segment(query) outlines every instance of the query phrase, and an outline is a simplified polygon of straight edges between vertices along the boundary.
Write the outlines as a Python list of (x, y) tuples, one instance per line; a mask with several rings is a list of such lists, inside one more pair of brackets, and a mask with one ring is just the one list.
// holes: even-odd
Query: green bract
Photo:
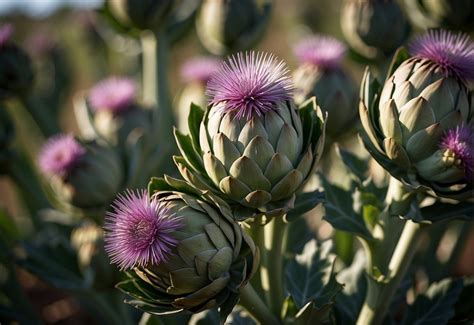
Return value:
[(172, 234), (178, 242), (172, 250), (168, 260), (158, 265), (149, 265), (145, 267), (137, 267), (128, 273), (129, 279), (116, 285), (134, 299), (127, 302), (152, 314), (167, 314), (188, 311), (195, 313), (210, 308), (220, 307), (221, 317), (225, 318), (238, 301), (240, 288), (246, 285), (258, 266), (259, 252), (251, 239), (234, 220), (233, 212), (226, 203), (208, 192), (197, 190), (185, 182), (165, 176), (165, 179), (153, 178), (149, 185), (149, 190), (161, 203), (165, 203), (177, 217), (181, 218), (182, 226)]
[(313, 172), (323, 150), (324, 136), (324, 124), (321, 111), (313, 98), (303, 104), (299, 110), (289, 101), (280, 102), (275, 110), (267, 113), (263, 116), (254, 116), (248, 120), (235, 118), (234, 113), (220, 113), (220, 104), (208, 107), (205, 113), (197, 106), (192, 105), (189, 120), (190, 135), (185, 136), (176, 130), (175, 135), (182, 157), (175, 157), (175, 161), (183, 177), (198, 188), (211, 190), (226, 199), (260, 212), (280, 214), (293, 205), (295, 194)]
[[(380, 95), (380, 86), (368, 70), (366, 72), (361, 87), (360, 117), (365, 131), (365, 144), (375, 159), (393, 176), (416, 188), (423, 188), (439, 196), (460, 199), (464, 199), (473, 194), (473, 182), (466, 176), (465, 171), (448, 151), (440, 147), (441, 141), (447, 130), (472, 123), (473, 109), (473, 97), (463, 82), (453, 77), (447, 77), (438, 65), (426, 59), (413, 57), (406, 60), (388, 77)], [(396, 57), (394, 62), (400, 59)]]

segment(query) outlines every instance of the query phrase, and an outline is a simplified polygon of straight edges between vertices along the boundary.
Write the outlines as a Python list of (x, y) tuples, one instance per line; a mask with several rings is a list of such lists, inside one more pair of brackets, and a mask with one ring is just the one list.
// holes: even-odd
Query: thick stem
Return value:
[(283, 302), (284, 301), (283, 278), (283, 256), (284, 258), (283, 245), (287, 226), (282, 217), (276, 216), (264, 229), (264, 248), (265, 252), (262, 253), (261, 278), (261, 283), (271, 310), (276, 315), (280, 316)]
[[(394, 252), (389, 263), (387, 277), (386, 281), (369, 284), (366, 299), (357, 321), (357, 325), (381, 324), (386, 314), (392, 299), (412, 260), (418, 246), (421, 232), (424, 225), (419, 223), (415, 223), (409, 220), (405, 224), (402, 234), (397, 244)], [(369, 281), (375, 281), (370, 278)]]
[(250, 314), (254, 317), (256, 321), (262, 324), (280, 324), (279, 320), (272, 314), (263, 301), (254, 289), (251, 284), (248, 284), (240, 290), (240, 299), (239, 304), (246, 308)]
[(142, 50), (142, 81), (143, 101), (147, 104), (154, 106), (156, 106), (158, 102), (158, 86), (157, 49), (157, 41), (155, 36), (153, 32), (149, 31), (143, 31), (140, 38)]

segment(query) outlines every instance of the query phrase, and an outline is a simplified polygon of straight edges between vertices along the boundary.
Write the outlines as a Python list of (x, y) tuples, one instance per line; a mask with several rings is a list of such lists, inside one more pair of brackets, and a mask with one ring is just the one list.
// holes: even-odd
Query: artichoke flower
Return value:
[(346, 40), (353, 49), (360, 54), (369, 59), (378, 59), (389, 55), (395, 51), (405, 41), (408, 36), (410, 28), (408, 22), (396, 0), (345, 0), (341, 14), (341, 27)]
[(122, 270), (127, 270), (128, 280), (120, 283), (116, 286), (134, 299), (127, 302), (147, 312), (154, 314), (169, 314), (184, 311), (196, 313), (206, 309), (219, 307), (221, 315), (224, 319), (238, 301), (240, 288), (246, 284), (257, 268), (259, 253), (253, 242), (234, 219), (232, 210), (225, 202), (207, 192), (197, 190), (182, 181), (167, 177), (163, 179), (152, 179), (149, 186), (151, 199), (146, 190), (136, 193), (131, 191), (119, 196), (113, 205), (114, 211), (107, 214), (105, 226), (105, 248), (111, 258), (111, 262), (119, 265)]
[(72, 206), (83, 210), (89, 213), (99, 213), (111, 202), (120, 187), (123, 175), (120, 159), (114, 151), (107, 147), (101, 146), (94, 142), (84, 144), (79, 142), (71, 134), (60, 134), (49, 139), (40, 151), (38, 162), (40, 169), (49, 181), (60, 204), (66, 206)]
[(253, 46), (262, 36), (269, 21), (272, 4), (272, 0), (203, 0), (201, 7), (196, 20), (196, 30), (199, 38), (204, 47), (210, 52), (217, 55), (222, 55), (238, 51), (245, 50)]
[[(397, 68), (394, 64), (379, 97), (377, 83), (373, 79), (370, 72), (366, 72), (361, 88), (360, 115), (365, 133), (365, 144), (376, 160), (395, 177), (414, 188), (419, 188), (441, 197), (464, 199), (473, 194), (473, 177), (472, 173), (474, 165), (473, 153), (474, 141), (473, 130), (474, 96), (467, 86), (467, 81), (474, 78), (474, 46), (467, 35), (453, 34), (443, 31), (432, 31), (412, 42), (411, 50), (413, 57), (406, 58)], [(401, 51), (394, 60), (395, 64), (404, 58)]]
[(207, 91), (210, 98), (210, 104), (204, 114), (197, 106), (192, 106), (189, 121), (190, 136), (185, 136), (176, 131), (175, 135), (182, 157), (176, 157), (175, 161), (183, 177), (198, 188), (210, 190), (226, 199), (245, 207), (257, 213), (264, 212), (268, 215), (283, 213), (292, 206), (295, 195), (312, 173), (321, 155), (324, 141), (324, 125), (321, 112), (316, 106), (314, 99), (310, 100), (298, 111), (292, 99), (292, 84), (283, 62), (278, 62), (272, 55), (251, 53), (240, 53), (229, 59), (209, 81)]
[(297, 44), (294, 50), (295, 54), (300, 61), (300, 65), (294, 73), (293, 78), (295, 85), (295, 103), (299, 105), (309, 98), (315, 96), (323, 111), (328, 113), (328, 117), (326, 125), (326, 136), (334, 140), (338, 138), (355, 128), (357, 119), (357, 92), (355, 83), (347, 72), (342, 68), (342, 61), (346, 52), (346, 46), (338, 40), (328, 36), (317, 36), (315, 35), (304, 39)]

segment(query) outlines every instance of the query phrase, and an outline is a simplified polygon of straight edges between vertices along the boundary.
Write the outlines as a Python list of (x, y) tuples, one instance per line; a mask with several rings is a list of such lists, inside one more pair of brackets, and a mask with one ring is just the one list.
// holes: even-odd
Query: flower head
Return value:
[(244, 117), (248, 119), (255, 115), (262, 116), (266, 113), (277, 108), (276, 103), (291, 99), (293, 87), (290, 77), (288, 75), (288, 69), (283, 61), (278, 61), (272, 54), (249, 52), (251, 53), (239, 53), (235, 56), (231, 56), (210, 79), (207, 86), (207, 95), (209, 96), (211, 104), (224, 104), (222, 109), (224, 113), (234, 113), (237, 118)]
[(442, 139), (440, 147), (445, 150), (457, 161), (461, 164), (465, 171), (467, 178), (472, 177), (474, 169), (474, 133), (472, 129), (468, 126), (462, 125), (448, 131)]
[(48, 140), (40, 151), (38, 160), (41, 171), (46, 174), (59, 175), (68, 174), (80, 161), (87, 151), (71, 134), (61, 134), (52, 137)]
[(90, 104), (95, 111), (110, 111), (116, 113), (121, 112), (129, 108), (135, 100), (136, 92), (136, 86), (134, 82), (128, 78), (110, 77), (99, 82), (90, 90), (89, 97)]
[(294, 52), (298, 59), (302, 63), (308, 63), (323, 68), (330, 69), (334, 69), (339, 67), (346, 53), (347, 49), (344, 43), (332, 37), (316, 35), (316, 36), (309, 37), (302, 40), (294, 47)]
[(13, 26), (10, 24), (5, 24), (1, 26), (0, 27), (0, 47), (4, 46), (10, 39), (14, 31)]
[(205, 83), (211, 78), (212, 74), (216, 72), (222, 62), (218, 58), (206, 56), (196, 57), (189, 60), (182, 66), (181, 71), (181, 75), (184, 81), (189, 82), (197, 81), (200, 82)]
[(164, 204), (153, 198), (150, 199), (146, 190), (134, 192), (129, 190), (123, 194), (118, 196), (112, 205), (114, 211), (107, 213), (105, 221), (105, 250), (110, 257), (112, 263), (116, 264), (123, 270), (132, 268), (136, 266), (156, 265), (166, 261), (171, 253), (172, 248), (177, 245), (178, 241), (173, 236), (173, 232), (179, 229), (182, 225), (181, 218), (169, 210)]
[(461, 33), (457, 34), (444, 30), (430, 30), (425, 34), (415, 39), (410, 46), (410, 52), (415, 56), (428, 59), (434, 62), (442, 68), (447, 75), (455, 76), (462, 79), (470, 80), (474, 79), (474, 44), (470, 39), (468, 35)]

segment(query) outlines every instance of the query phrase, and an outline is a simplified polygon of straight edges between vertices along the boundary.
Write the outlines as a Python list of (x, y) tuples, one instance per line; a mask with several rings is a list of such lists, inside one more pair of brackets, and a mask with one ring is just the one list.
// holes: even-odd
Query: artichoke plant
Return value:
[(175, 161), (183, 177), (198, 188), (210, 190), (226, 199), (257, 212), (281, 214), (293, 205), (295, 195), (312, 173), (321, 155), (324, 141), (324, 125), (321, 111), (316, 105), (314, 99), (308, 101), (298, 110), (292, 100), (292, 85), (283, 62), (278, 63), (274, 57), (252, 52), (231, 57), (209, 81), (207, 90), (210, 98), (210, 104), (204, 113), (199, 107), (192, 106), (189, 120), (190, 136), (185, 136), (176, 131), (175, 135), (182, 157), (176, 157)]
[(220, 307), (221, 316), (225, 319), (239, 298), (239, 290), (246, 284), (257, 268), (259, 253), (253, 242), (234, 219), (233, 212), (224, 201), (207, 192), (197, 190), (183, 181), (165, 177), (165, 179), (152, 179), (149, 185), (149, 191), (139, 193), (129, 192), (115, 201), (114, 211), (108, 214), (105, 226), (106, 250), (114, 263), (127, 270), (129, 279), (119, 283), (118, 287), (133, 298), (129, 303), (152, 314), (167, 314), (185, 311), (196, 313), (206, 309)]
[(473, 180), (472, 173), (474, 165), (473, 154), (474, 141), (473, 130), (473, 95), (466, 83), (474, 77), (474, 45), (467, 35), (453, 34), (443, 31), (432, 31), (413, 42), (411, 48), (412, 58), (400, 51), (394, 61), (393, 68), (384, 85), (380, 95), (378, 95), (379, 87), (369, 71), (366, 72), (361, 88), (360, 115), (365, 133), (365, 144), (375, 159), (395, 177), (415, 188), (422, 188), (438, 196), (460, 199), (468, 198), (473, 192)]
[(121, 23), (127, 26), (132, 26), (141, 29), (149, 29), (154, 30), (160, 27), (164, 22), (168, 14), (171, 10), (173, 4), (173, 0), (109, 0), (108, 3), (112, 13)]

